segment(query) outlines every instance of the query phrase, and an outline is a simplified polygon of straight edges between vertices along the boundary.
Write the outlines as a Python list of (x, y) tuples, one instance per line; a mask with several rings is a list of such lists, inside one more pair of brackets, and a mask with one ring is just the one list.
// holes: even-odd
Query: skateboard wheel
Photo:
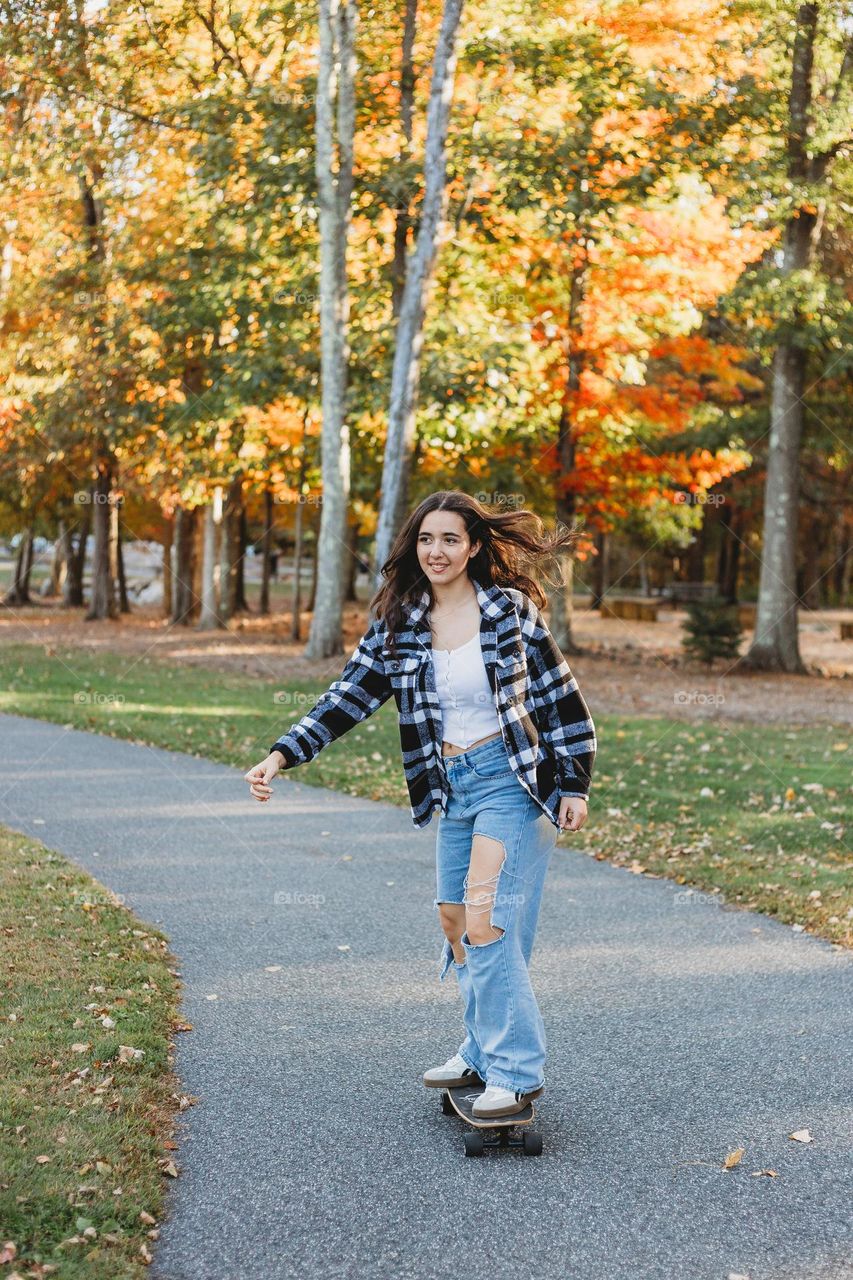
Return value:
[(447, 1092), (442, 1092), (441, 1097), (441, 1110), (444, 1115), (448, 1115), (455, 1114), (455, 1112)]
[(484, 1140), (482, 1134), (475, 1132), (471, 1132), (464, 1135), (465, 1156), (482, 1156), (484, 1149)]
[(543, 1146), (542, 1136), (537, 1132), (532, 1132), (528, 1131), (523, 1134), (522, 1142), (525, 1155), (530, 1156), (538, 1156), (542, 1154)]

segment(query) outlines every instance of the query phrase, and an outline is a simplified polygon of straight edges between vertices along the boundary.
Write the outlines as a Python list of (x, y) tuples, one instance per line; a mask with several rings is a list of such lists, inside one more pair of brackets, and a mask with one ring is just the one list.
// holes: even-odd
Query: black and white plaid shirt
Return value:
[[(519, 781), (558, 827), (560, 796), (588, 796), (596, 745), (595, 730), (588, 708), (569, 667), (536, 605), (520, 589), (482, 586), (472, 579), (481, 609), (481, 647), (509, 760)], [(427, 827), (437, 807), (446, 813), (448, 786), (441, 755), (442, 717), (434, 675), (428, 613), (430, 593), (425, 590), (417, 604), (403, 604), (407, 622), (397, 634), (397, 654), (390, 654), (384, 621), (375, 620), (361, 639), (341, 675), (319, 699), (313, 708), (271, 747), (284, 755), (286, 770), (310, 761), (326, 746), (369, 717), (393, 695), (398, 709), (403, 763), (415, 827)]]

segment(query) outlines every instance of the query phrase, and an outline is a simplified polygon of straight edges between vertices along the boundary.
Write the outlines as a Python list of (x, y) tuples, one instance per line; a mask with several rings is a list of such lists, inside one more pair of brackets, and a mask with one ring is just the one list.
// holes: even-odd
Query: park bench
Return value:
[(658, 601), (647, 597), (607, 596), (601, 601), (600, 612), (602, 617), (609, 617), (614, 619), (648, 621), (653, 622), (657, 621)]

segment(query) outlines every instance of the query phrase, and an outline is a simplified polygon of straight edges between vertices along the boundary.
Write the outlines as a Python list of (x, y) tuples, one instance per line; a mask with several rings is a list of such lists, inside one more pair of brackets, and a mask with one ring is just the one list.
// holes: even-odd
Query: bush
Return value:
[(716, 657), (733, 658), (738, 655), (742, 635), (737, 606), (718, 598), (688, 604), (682, 647), (690, 656), (706, 663), (709, 668)]

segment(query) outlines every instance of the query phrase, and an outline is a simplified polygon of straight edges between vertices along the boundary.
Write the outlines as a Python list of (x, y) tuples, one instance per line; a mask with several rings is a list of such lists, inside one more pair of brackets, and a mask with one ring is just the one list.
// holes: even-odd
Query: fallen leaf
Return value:
[(156, 1218), (144, 1210), (139, 1213), (140, 1220), (147, 1225), (156, 1225)]
[(36, 1163), (45, 1164), (51, 1162), (51, 1157), (46, 1155), (42, 1155), (35, 1157)]
[(793, 1132), (789, 1136), (790, 1139), (803, 1143), (810, 1143), (814, 1140), (807, 1128)]
[(730, 1152), (725, 1159), (723, 1167), (729, 1170), (739, 1164), (745, 1152), (745, 1148), (740, 1147)]
[(774, 1170), (770, 1169), (763, 1169), (765, 1170), (752, 1171), (751, 1176), (760, 1177), (758, 1176), (779, 1177), (778, 1173)]
[(83, 1053), (91, 1048), (91, 1042), (76, 1042), (71, 1045), (71, 1051), (75, 1053)]

